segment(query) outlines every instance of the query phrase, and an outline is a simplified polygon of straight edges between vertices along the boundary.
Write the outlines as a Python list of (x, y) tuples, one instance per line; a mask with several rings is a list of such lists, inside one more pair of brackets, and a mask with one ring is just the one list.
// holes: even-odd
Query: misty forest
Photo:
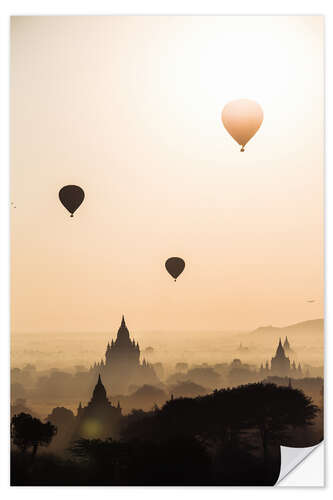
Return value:
[[(323, 320), (312, 320), (282, 328), (262, 327), (252, 332), (216, 333), (211, 339), (208, 333), (205, 348), (201, 343), (202, 336), (193, 335), (192, 343), (185, 342), (181, 349), (170, 342), (159, 346), (149, 345), (143, 348), (130, 332), (124, 317), (115, 336), (111, 335), (101, 356), (89, 365), (50, 367), (44, 357), (47, 353), (41, 342), (35, 352), (36, 364), (24, 363), (24, 356), (32, 357), (31, 349), (23, 348), (16, 354), (22, 365), (11, 369), (11, 395), (12, 485), (272, 485), (277, 481), (280, 469), (280, 445), (310, 447), (323, 439), (323, 369), (316, 361), (320, 360), (321, 350), (319, 345), (311, 345), (314, 338), (321, 338)], [(208, 357), (209, 341), (216, 346)], [(81, 344), (79, 351), (87, 347)], [(215, 360), (209, 363), (205, 359)]]

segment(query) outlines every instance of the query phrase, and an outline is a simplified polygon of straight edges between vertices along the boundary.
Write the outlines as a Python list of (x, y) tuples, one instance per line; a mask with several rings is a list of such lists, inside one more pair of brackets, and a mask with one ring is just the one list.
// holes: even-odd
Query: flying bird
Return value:
[(309, 303), (313, 303), (316, 301), (313, 299), (311, 299), (306, 301)]

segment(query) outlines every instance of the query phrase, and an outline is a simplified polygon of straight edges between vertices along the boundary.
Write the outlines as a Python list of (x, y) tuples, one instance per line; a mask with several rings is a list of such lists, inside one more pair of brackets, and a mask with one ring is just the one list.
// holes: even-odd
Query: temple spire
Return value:
[(91, 401), (98, 402), (96, 401), (103, 402), (107, 401), (106, 392), (105, 388), (101, 380), (101, 375), (99, 374), (97, 383), (95, 387), (93, 392), (93, 396)]
[(126, 342), (130, 343), (130, 341), (129, 332), (126, 324), (125, 321), (124, 315), (122, 315), (122, 319), (121, 324), (118, 330), (117, 336), (116, 343), (125, 341)]
[(118, 329), (117, 335), (115, 340), (112, 339), (108, 342), (105, 353), (105, 360), (103, 359), (96, 367), (96, 375), (99, 371), (104, 374), (108, 372), (109, 367), (119, 362), (125, 366), (129, 363), (139, 367), (140, 363), (140, 351), (138, 343), (130, 337), (130, 333), (126, 324), (124, 314), (121, 318), (121, 323)]
[(286, 351), (290, 351), (291, 350), (289, 341), (288, 340), (287, 336), (286, 335), (285, 340), (283, 346)]
[(284, 358), (285, 357), (285, 353), (282, 345), (281, 339), (280, 337), (278, 347), (276, 353), (276, 357)]

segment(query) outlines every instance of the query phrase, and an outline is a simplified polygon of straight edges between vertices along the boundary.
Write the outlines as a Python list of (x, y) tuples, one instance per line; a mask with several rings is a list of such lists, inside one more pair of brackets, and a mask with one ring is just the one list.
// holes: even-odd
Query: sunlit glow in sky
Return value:
[[(16, 207), (11, 209), (12, 265), (12, 330), (22, 332), (114, 331), (124, 313), (135, 330), (206, 330), (250, 329), (262, 324), (282, 325), (323, 316), (323, 20), (321, 16), (259, 17), (69, 17), (16, 17), (12, 19), (11, 62), (11, 198)], [(243, 153), (221, 124), (221, 110), (229, 100), (244, 98), (256, 100), (264, 110), (264, 122)], [(67, 184), (79, 184), (85, 191), (86, 199), (72, 220), (58, 199), (58, 189)], [(187, 266), (175, 284), (163, 264), (172, 255), (184, 258)]]

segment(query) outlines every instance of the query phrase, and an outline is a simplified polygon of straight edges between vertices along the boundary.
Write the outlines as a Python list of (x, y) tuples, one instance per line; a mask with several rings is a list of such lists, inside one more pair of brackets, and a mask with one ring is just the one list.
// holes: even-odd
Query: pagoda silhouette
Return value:
[(99, 374), (97, 383), (93, 391), (92, 397), (86, 407), (83, 407), (80, 401), (77, 411), (75, 429), (73, 439), (80, 437), (88, 439), (103, 439), (111, 437), (116, 438), (119, 434), (122, 411), (119, 402), (117, 406), (113, 406), (107, 396), (106, 390)]
[(103, 380), (111, 386), (114, 394), (123, 394), (127, 392), (130, 385), (134, 385), (141, 386), (145, 384), (155, 384), (160, 382), (154, 370), (153, 366), (144, 359), (140, 362), (140, 350), (139, 343), (132, 339), (126, 324), (124, 316), (122, 316), (121, 324), (118, 330), (116, 339), (108, 342), (105, 353), (105, 357), (99, 363), (95, 363), (89, 370), (96, 375), (99, 373), (103, 376)]
[(269, 363), (267, 360), (264, 367), (263, 363), (262, 363), (259, 371), (262, 376), (278, 376), (282, 377), (289, 376), (296, 378), (300, 378), (303, 376), (303, 372), (300, 362), (297, 367), (295, 360), (291, 363), (290, 358), (286, 354), (286, 352), (291, 354), (295, 352), (292, 350), (287, 337), (285, 339), (284, 345), (282, 345), (281, 338), (279, 340), (278, 346), (274, 357), (271, 358), (271, 365), (269, 368)]

